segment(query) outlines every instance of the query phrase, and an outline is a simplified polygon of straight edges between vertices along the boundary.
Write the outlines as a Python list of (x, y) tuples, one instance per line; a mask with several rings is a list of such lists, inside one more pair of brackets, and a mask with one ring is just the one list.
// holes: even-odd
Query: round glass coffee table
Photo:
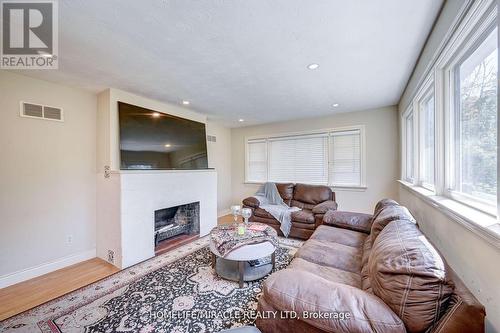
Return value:
[[(233, 237), (227, 240), (236, 245), (234, 249), (229, 251), (223, 256), (218, 251), (213, 238), (211, 238), (210, 245), (210, 250), (212, 253), (212, 266), (220, 277), (225, 279), (239, 282), (239, 287), (243, 288), (244, 282), (257, 280), (265, 276), (271, 272), (275, 266), (275, 255), (277, 240), (277, 234), (275, 230), (270, 227), (266, 231), (267, 236), (273, 241), (264, 240), (257, 243), (249, 243), (253, 238), (257, 241), (262, 238), (262, 234), (257, 231), (255, 237), (251, 234), (247, 234), (243, 237), (236, 234), (236, 230), (220, 229), (222, 227), (217, 227), (213, 229), (211, 234), (216, 233), (224, 233), (224, 238)], [(246, 244), (236, 244), (240, 241)], [(253, 233), (250, 229), (246, 233)], [(270, 256), (270, 260), (264, 260)]]

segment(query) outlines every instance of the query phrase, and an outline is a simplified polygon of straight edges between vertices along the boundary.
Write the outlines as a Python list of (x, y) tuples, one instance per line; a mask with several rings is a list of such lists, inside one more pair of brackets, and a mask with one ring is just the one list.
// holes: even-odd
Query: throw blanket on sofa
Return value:
[(259, 207), (263, 209), (273, 216), (280, 224), (280, 229), (287, 238), (289, 234), (291, 227), (291, 214), (296, 211), (301, 209), (297, 207), (290, 207), (285, 204), (278, 191), (275, 183), (267, 182), (257, 191), (254, 197), (259, 200)]

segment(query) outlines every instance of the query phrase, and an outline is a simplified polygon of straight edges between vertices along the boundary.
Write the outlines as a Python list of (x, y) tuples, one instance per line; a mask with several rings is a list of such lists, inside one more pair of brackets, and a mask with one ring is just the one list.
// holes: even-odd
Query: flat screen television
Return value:
[(126, 170), (151, 169), (182, 169), (187, 170), (208, 168), (206, 133), (205, 124), (121, 102), (118, 101), (120, 145), (121, 164), (120, 168)]

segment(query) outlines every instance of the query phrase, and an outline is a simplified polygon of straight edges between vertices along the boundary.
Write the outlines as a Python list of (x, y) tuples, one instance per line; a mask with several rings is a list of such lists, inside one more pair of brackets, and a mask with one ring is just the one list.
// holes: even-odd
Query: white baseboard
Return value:
[(12, 273), (0, 276), (0, 289), (4, 288), (17, 283), (40, 276), (71, 265), (87, 260), (91, 259), (96, 257), (96, 249), (92, 249), (61, 258), (54, 261), (49, 262), (25, 269)]
[(231, 214), (231, 210), (229, 209), (228, 209), (218, 212), (218, 218), (223, 216)]

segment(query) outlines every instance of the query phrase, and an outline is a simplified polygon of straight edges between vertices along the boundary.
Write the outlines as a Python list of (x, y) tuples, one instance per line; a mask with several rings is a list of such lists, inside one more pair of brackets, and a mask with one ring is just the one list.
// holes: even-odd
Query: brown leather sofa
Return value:
[[(302, 210), (292, 213), (292, 224), (289, 237), (304, 239), (308, 239), (317, 227), (322, 224), (324, 214), (329, 210), (333, 210), (337, 209), (337, 204), (335, 201), (335, 193), (327, 186), (286, 183), (277, 183), (276, 185), (281, 197), (287, 205), (301, 208)], [(259, 207), (259, 202), (257, 198), (253, 197), (249, 197), (243, 200), (243, 207), (252, 209), (252, 215), (249, 220), (267, 224), (274, 228), (281, 236), (283, 235), (280, 229), (280, 223), (271, 215), (266, 211)]]
[[(435, 333), (484, 332), (485, 309), (465, 286), (434, 247), (428, 241), (419, 229), (415, 220), (406, 208), (386, 199), (378, 203), (373, 215), (335, 211), (327, 212), (324, 217), (325, 225), (320, 226), (298, 251), (288, 268), (272, 274), (264, 283), (263, 293), (258, 302), (258, 311), (276, 311), (276, 316), (257, 318), (256, 325), (263, 333), (276, 332), (296, 333), (301, 332), (333, 332), (337, 333), (358, 332), (386, 332)], [(295, 318), (289, 313), (296, 313), (300, 318)], [(319, 313), (322, 317), (316, 318)]]

